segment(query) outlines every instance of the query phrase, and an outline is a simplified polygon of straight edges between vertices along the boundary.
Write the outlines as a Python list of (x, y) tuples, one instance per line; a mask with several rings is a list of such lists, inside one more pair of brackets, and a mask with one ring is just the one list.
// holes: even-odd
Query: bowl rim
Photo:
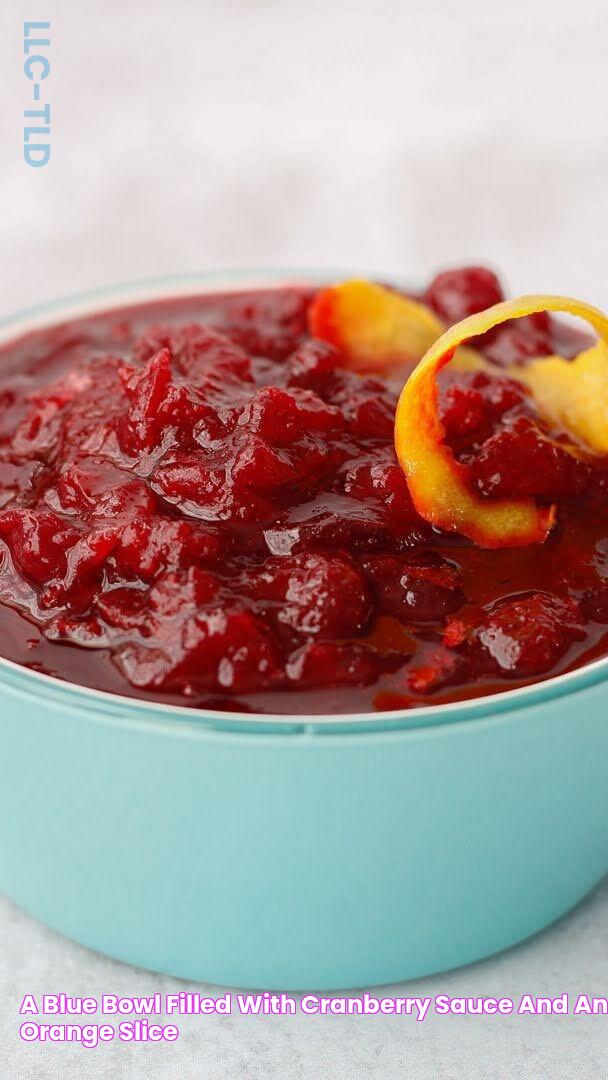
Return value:
[[(34, 670), (0, 656), (0, 683), (27, 693), (45, 692), (67, 705), (87, 704), (108, 715), (124, 715), (125, 709), (142, 720), (182, 720), (192, 724), (222, 729), (296, 731), (384, 731), (397, 728), (414, 730), (426, 727), (450, 726), (458, 722), (510, 712), (570, 695), (608, 679), (608, 655), (573, 669), (522, 687), (507, 688), (492, 694), (439, 704), (422, 705), (415, 708), (356, 713), (314, 714), (257, 713), (217, 710), (150, 700), (93, 688)], [(315, 284), (338, 278), (369, 275), (369, 271), (340, 268), (241, 268), (223, 269), (139, 278), (87, 290), (21, 309), (0, 317), (0, 348), (40, 329), (81, 317), (98, 316), (136, 304), (217, 292), (234, 292)]]

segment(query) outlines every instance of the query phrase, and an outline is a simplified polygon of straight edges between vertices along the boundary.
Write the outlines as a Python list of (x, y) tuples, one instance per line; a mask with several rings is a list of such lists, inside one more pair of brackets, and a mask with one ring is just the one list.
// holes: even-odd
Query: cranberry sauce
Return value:
[[(461, 699), (536, 681), (603, 654), (608, 648), (608, 464), (568, 453), (561, 433), (548, 431), (519, 383), (508, 377), (445, 371), (440, 403), (448, 440), (483, 497), (529, 495), (559, 504), (558, 526), (543, 547), (484, 551), (455, 536), (440, 535), (416, 514), (393, 447), (393, 420), (400, 382), (353, 373), (335, 348), (307, 336), (308, 288), (285, 288), (173, 300), (110, 312), (31, 334), (1, 349), (0, 390), (0, 655), (81, 685), (161, 701), (244, 711), (306, 713), (382, 710)], [(584, 340), (543, 314), (502, 326), (474, 343), (498, 365), (525, 363), (530, 356), (575, 353)], [(439, 274), (422, 298), (448, 324), (503, 298), (498, 281), (488, 270), (469, 269)]]

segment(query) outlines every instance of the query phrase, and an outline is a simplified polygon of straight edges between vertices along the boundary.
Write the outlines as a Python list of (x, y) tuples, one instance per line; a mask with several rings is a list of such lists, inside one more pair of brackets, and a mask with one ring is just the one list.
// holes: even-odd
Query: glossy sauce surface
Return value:
[[(604, 461), (567, 453), (562, 432), (548, 432), (529, 398), (514, 380), (447, 371), (442, 383), (442, 416), (450, 443), (485, 498), (525, 493), (559, 505), (558, 525), (544, 547), (489, 551), (432, 530), (415, 512), (393, 448), (393, 413), (404, 374), (385, 379), (353, 373), (335, 348), (308, 338), (309, 289), (285, 288), (248, 293), (184, 298), (111, 312), (29, 335), (0, 351), (0, 655), (82, 685), (155, 700), (244, 711), (306, 713), (382, 710), (460, 699), (537, 681), (606, 653), (608, 642), (608, 470)], [(476, 345), (502, 365), (557, 351), (573, 356), (584, 340), (543, 315), (501, 327)], [(448, 324), (501, 298), (496, 278), (487, 271), (467, 270), (438, 275), (423, 298)]]

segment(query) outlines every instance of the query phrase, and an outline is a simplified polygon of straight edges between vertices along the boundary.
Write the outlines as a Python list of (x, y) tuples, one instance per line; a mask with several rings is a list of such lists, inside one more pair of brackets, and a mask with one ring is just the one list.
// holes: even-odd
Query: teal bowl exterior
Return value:
[(461, 965), (496, 952), (536, 932), (573, 906), (608, 871), (607, 688), (603, 680), (555, 697), (549, 687), (516, 708), (467, 717), (467, 707), (447, 722), (403, 729), (392, 714), (377, 719), (379, 731), (349, 723), (325, 733), (323, 724), (230, 725), (228, 720), (147, 706), (60, 686), (40, 687), (44, 677), (3, 669), (0, 693), (3, 736), (3, 775), (0, 787), (0, 887), (30, 914), (81, 943), (129, 963), (191, 979), (230, 985), (288, 990), (341, 988), (393, 982)]
[(529, 688), (474, 701), (412, 711), (346, 717), (260, 717), (174, 708), (80, 688), (1, 660), (0, 667), (1, 762), (0, 805), (0, 888), (31, 914), (78, 942), (128, 963), (190, 979), (226, 985), (284, 990), (345, 988), (394, 982), (451, 968), (490, 955), (542, 929), (577, 903), (608, 872), (608, 663), (604, 661)]

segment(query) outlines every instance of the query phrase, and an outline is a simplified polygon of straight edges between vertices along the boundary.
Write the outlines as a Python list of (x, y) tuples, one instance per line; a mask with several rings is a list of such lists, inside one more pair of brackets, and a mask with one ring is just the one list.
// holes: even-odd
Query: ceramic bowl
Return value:
[[(542, 929), (577, 903), (608, 872), (608, 659), (526, 688), (466, 702), (399, 712), (337, 716), (258, 716), (173, 707), (85, 689), (0, 659), (0, 699), (2, 740), (0, 798), (0, 887), (26, 911), (76, 941), (128, 963), (190, 979), (226, 985), (284, 990), (345, 988), (399, 981), (447, 969), (490, 955)], [(0, 340), (79, 314), (163, 296), (313, 279), (310, 274), (278, 273), (176, 278), (85, 296), (18, 315), (0, 326)]]

